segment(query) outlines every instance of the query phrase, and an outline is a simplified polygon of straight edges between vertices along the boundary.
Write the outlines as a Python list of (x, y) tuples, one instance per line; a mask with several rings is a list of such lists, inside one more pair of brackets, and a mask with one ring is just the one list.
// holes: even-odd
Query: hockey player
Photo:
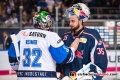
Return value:
[[(98, 32), (96, 31), (98, 30), (86, 28), (83, 24), (83, 22), (87, 21), (90, 15), (90, 13), (89, 9), (85, 4), (81, 3), (76, 3), (78, 4), (75, 4), (71, 7), (67, 9), (64, 16), (68, 18), (69, 18), (70, 23), (69, 24), (71, 28), (71, 30), (65, 33), (64, 34), (63, 40), (66, 46), (70, 46), (71, 43), (77, 38), (81, 39), (80, 40), (80, 43), (77, 50), (76, 50), (75, 54), (75, 58), (72, 63), (66, 64), (65, 65), (63, 64), (62, 66), (58, 64), (57, 69), (57, 71), (62, 73), (61, 77), (68, 76), (71, 71), (75, 71), (76, 72), (82, 68), (83, 68), (84, 63), (86, 65), (91, 62), (99, 67), (102, 71), (104, 74), (106, 71), (108, 62), (107, 59), (107, 55), (106, 50), (104, 46), (104, 44)], [(98, 76), (93, 80), (101, 80), (102, 78), (102, 76)], [(96, 72), (94, 68), (93, 71), (94, 72)], [(92, 66), (91, 69), (93, 68)]]
[[(52, 32), (48, 31), (50, 29), (51, 23), (51, 17), (48, 12), (44, 11), (43, 11), (39, 13), (36, 13), (33, 19), (35, 25), (35, 29), (28, 29), (22, 30), (16, 35), (18, 42), (19, 52), (19, 56), (18, 56), (18, 53), (16, 53), (16, 49), (17, 50), (14, 46), (16, 45), (14, 44), (12, 44), (8, 52), (9, 57), (9, 61), (12, 68), (13, 69), (17, 72), (17, 75), (18, 79), (16, 80), (57, 80), (56, 73), (56, 62), (60, 64), (65, 63), (69, 63), (73, 61), (74, 57), (74, 53), (77, 48), (79, 43), (79, 39), (77, 39), (72, 43), (70, 48), (66, 47), (61, 39), (57, 34), (57, 33)], [(17, 61), (17, 56), (20, 58), (19, 59), (19, 61)]]

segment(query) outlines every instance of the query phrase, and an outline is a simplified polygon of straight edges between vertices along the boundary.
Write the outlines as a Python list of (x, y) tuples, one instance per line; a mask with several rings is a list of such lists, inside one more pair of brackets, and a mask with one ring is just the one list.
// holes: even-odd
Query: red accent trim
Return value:
[[(17, 73), (13, 70), (0, 70), (0, 75), (15, 75)], [(116, 67), (108, 67), (107, 70), (107, 72), (115, 72), (116, 71)], [(120, 71), (120, 67), (117, 67), (117, 70)]]
[[(116, 67), (108, 67), (107, 70), (107, 72), (114, 71), (116, 71)], [(120, 71), (120, 67), (117, 67), (117, 71)]]
[(95, 35), (85, 32), (82, 33), (87, 34), (91, 36), (98, 41), (96, 42), (100, 42), (93, 36)]
[(0, 75), (13, 75), (17, 73), (13, 70), (0, 70)]
[(9, 70), (0, 70), (0, 75), (8, 75), (9, 74)]

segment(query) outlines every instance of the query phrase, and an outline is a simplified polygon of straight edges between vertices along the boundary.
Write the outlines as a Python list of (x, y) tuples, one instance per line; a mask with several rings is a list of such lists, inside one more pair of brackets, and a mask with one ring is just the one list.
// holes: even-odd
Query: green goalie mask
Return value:
[(39, 13), (37, 12), (36, 12), (33, 18), (33, 23), (35, 27), (35, 28), (46, 29), (44, 30), (49, 30), (52, 23), (51, 16), (48, 12), (44, 11), (43, 11)]

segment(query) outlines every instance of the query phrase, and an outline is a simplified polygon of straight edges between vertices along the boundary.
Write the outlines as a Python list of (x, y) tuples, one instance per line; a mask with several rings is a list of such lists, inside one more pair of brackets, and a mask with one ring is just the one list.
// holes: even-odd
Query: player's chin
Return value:
[(74, 31), (74, 27), (70, 26), (72, 28), (70, 29)]

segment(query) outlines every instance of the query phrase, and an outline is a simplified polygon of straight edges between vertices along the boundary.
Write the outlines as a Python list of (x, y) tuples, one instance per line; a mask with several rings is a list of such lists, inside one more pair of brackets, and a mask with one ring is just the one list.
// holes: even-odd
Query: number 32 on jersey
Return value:
[[(31, 67), (29, 66), (34, 67), (41, 67), (41, 63), (38, 63), (39, 60), (41, 56), (42, 52), (39, 48), (33, 48), (32, 50), (29, 48), (24, 48), (23, 53), (23, 54), (25, 57), (26, 58), (22, 60), (23, 66), (26, 67)], [(35, 59), (32, 61), (31, 62), (31, 57)]]

